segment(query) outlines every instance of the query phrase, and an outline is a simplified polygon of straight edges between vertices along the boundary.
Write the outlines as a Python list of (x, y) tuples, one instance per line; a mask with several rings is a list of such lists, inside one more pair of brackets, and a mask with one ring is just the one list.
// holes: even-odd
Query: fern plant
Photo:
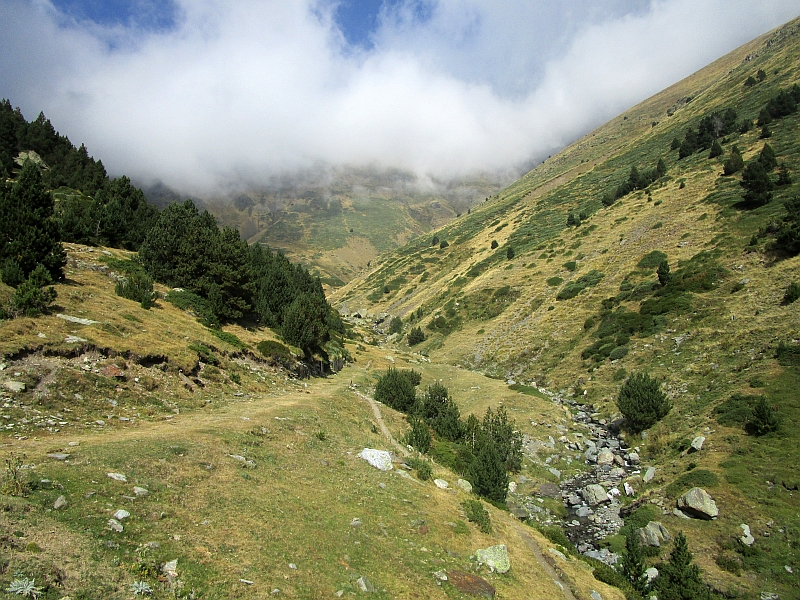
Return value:
[(35, 585), (35, 579), (30, 579), (26, 577), (14, 577), (6, 591), (12, 594), (23, 596), (25, 598), (30, 598), (37, 599), (41, 596), (43, 592), (42, 588)]

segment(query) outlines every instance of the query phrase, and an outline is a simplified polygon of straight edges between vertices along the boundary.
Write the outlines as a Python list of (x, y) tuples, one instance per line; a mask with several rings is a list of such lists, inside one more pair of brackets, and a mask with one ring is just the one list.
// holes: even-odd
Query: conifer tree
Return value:
[(668, 562), (662, 562), (659, 568), (659, 575), (653, 583), (653, 587), (657, 590), (658, 600), (697, 600), (707, 598), (710, 590), (702, 582), (698, 565), (692, 564), (693, 556), (689, 550), (686, 538), (681, 530), (676, 537)]
[(666, 259), (659, 264), (657, 271), (657, 275), (659, 282), (659, 284), (663, 287), (667, 285), (671, 279), (670, 267)]
[(626, 538), (626, 548), (622, 555), (621, 565), (619, 568), (621, 573), (637, 592), (644, 595), (648, 587), (648, 580), (645, 573), (646, 565), (643, 551), (635, 529), (631, 527), (627, 529)]
[(649, 428), (664, 417), (671, 410), (671, 404), (665, 395), (661, 390), (658, 382), (645, 373), (634, 373), (623, 384), (616, 402), (624, 418), (628, 428), (632, 433), (637, 433)]
[(499, 502), (505, 502), (508, 485), (508, 476), (503, 462), (493, 439), (487, 436), (480, 436), (475, 454), (475, 459), (470, 466), (469, 473), (470, 480), (476, 493), (489, 499)]

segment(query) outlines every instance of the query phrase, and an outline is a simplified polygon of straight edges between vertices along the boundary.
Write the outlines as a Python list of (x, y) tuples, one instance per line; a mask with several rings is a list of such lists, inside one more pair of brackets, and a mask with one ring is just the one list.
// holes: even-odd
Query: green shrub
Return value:
[(52, 278), (48, 270), (39, 263), (27, 279), (17, 287), (11, 299), (11, 313), (15, 315), (24, 315), (30, 317), (35, 317), (43, 314), (58, 295), (53, 287), (49, 287), (52, 282)]
[(595, 321), (593, 317), (588, 317), (585, 321), (583, 326), (584, 330), (589, 330), (593, 328), (595, 324)]
[(651, 427), (665, 416), (671, 408), (671, 404), (660, 388), (660, 384), (645, 373), (634, 373), (624, 383), (616, 402), (625, 419), (627, 427), (632, 433), (638, 433)]
[(440, 249), (448, 248), (449, 244), (447, 241), (448, 240), (442, 240), (439, 245)]
[(416, 327), (411, 329), (407, 336), (407, 341), (409, 346), (413, 346), (422, 342), (425, 340), (425, 335), (420, 327)]
[(389, 334), (398, 334), (402, 332), (403, 324), (402, 319), (398, 317), (393, 317), (390, 322), (389, 329)]
[(265, 340), (258, 343), (256, 347), (261, 354), (267, 358), (279, 364), (286, 366), (292, 362), (292, 356), (289, 348), (277, 341), (273, 340)]
[(551, 287), (555, 287), (563, 283), (563, 279), (560, 277), (555, 276), (550, 278), (546, 280), (547, 285)]
[(667, 255), (660, 251), (654, 250), (643, 257), (637, 264), (637, 268), (650, 269), (658, 267), (661, 263), (667, 259)]
[(745, 427), (752, 415), (754, 406), (761, 396), (734, 394), (726, 401), (714, 409), (714, 414), (716, 419), (721, 425), (732, 426)]
[(375, 400), (379, 401), (396, 410), (407, 412), (413, 407), (416, 397), (415, 387), (410, 380), (408, 376), (404, 375), (395, 368), (389, 368), (387, 372), (381, 377), (376, 385), (374, 396)]
[(585, 289), (597, 285), (604, 276), (601, 272), (593, 269), (573, 282), (567, 284), (559, 292), (556, 297), (557, 300), (565, 300), (570, 299), (576, 296)]
[(564, 262), (563, 267), (567, 269), (568, 271), (573, 272), (577, 269), (577, 265), (576, 261), (569, 261), (565, 263)]
[(780, 420), (773, 407), (769, 404), (764, 396), (760, 396), (753, 407), (752, 415), (746, 425), (747, 432), (753, 435), (759, 436), (779, 430)]
[(701, 469), (694, 469), (694, 470), (684, 473), (666, 487), (665, 491), (668, 497), (676, 498), (693, 487), (700, 487), (704, 488), (717, 486), (719, 482), (717, 475), (707, 470)]
[(629, 348), (625, 346), (620, 346), (615, 348), (611, 351), (609, 355), (609, 359), (613, 361), (618, 360), (622, 358), (628, 354)]
[(128, 277), (118, 281), (115, 287), (115, 293), (119, 296), (134, 301), (139, 302), (142, 308), (147, 309), (151, 308), (154, 304), (153, 279), (143, 272), (137, 271), (133, 271)]
[(211, 329), (210, 331), (214, 336), (223, 341), (239, 349), (243, 349), (247, 347), (245, 343), (240, 340), (235, 334), (216, 329)]
[(462, 476), (468, 476), (470, 466), (474, 462), (475, 457), (469, 449), (465, 445), (441, 440), (435, 440), (432, 444), (430, 454), (435, 461)]
[(409, 421), (411, 428), (404, 437), (404, 443), (414, 448), (420, 453), (425, 454), (429, 452), (431, 446), (432, 436), (428, 424), (422, 419), (415, 416), (410, 416)]
[(187, 347), (197, 353), (199, 360), (207, 364), (213, 365), (217, 365), (219, 361), (218, 360), (211, 349), (207, 346), (199, 342), (194, 342)]
[(782, 341), (780, 341), (776, 351), (776, 358), (782, 366), (800, 366), (800, 345), (792, 344), (788, 344)]
[(576, 549), (566, 536), (563, 529), (556, 525), (551, 526), (538, 526), (535, 528), (552, 543), (564, 549), (568, 555), (577, 555)]
[(423, 459), (412, 457), (406, 461), (410, 467), (416, 471), (418, 478), (422, 481), (428, 481), (432, 476), (432, 468), (429, 462)]
[(796, 282), (792, 282), (787, 288), (785, 292), (784, 296), (782, 300), (782, 305), (787, 305), (791, 304), (800, 298), (800, 285)]
[(11, 287), (16, 287), (25, 281), (25, 277), (24, 272), (17, 261), (13, 258), (9, 258), (4, 262), (2, 270), (2, 281), (7, 285)]
[(209, 301), (202, 297), (192, 292), (184, 290), (171, 290), (164, 299), (180, 309), (188, 311), (198, 318), (201, 323), (211, 328), (219, 328), (219, 321), (216, 316)]
[(497, 249), (499, 245), (497, 241), (493, 239), (490, 246), (492, 250)]
[(487, 534), (492, 532), (492, 527), (489, 514), (479, 500), (467, 499), (462, 502), (461, 504), (469, 521), (475, 523), (482, 532)]

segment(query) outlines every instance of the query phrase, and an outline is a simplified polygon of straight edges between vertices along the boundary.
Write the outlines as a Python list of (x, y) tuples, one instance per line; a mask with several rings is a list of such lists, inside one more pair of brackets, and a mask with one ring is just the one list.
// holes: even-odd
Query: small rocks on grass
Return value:
[(511, 480), (508, 484), (508, 491), (511, 493), (515, 493), (517, 489), (517, 483)]
[(627, 482), (624, 482), (624, 490), (627, 496), (633, 496), (635, 495), (635, 491), (633, 487)]
[(352, 527), (361, 527), (362, 525), (360, 518), (353, 518), (350, 523), (351, 528)]
[(434, 479), (434, 484), (435, 484), (437, 488), (443, 489), (447, 489), (449, 487), (449, 483), (445, 480), (439, 479)]
[(130, 513), (126, 510), (122, 509), (119, 509), (114, 513), (113, 517), (118, 521), (122, 521), (127, 518), (130, 517)]
[(653, 480), (654, 476), (655, 476), (656, 470), (654, 467), (648, 467), (643, 478), (644, 483), (648, 483)]
[(112, 473), (107, 473), (107, 476), (113, 480), (123, 482), (127, 482), (127, 478), (125, 474), (110, 472)]
[(71, 456), (69, 453), (55, 452), (53, 453), (49, 453), (45, 456), (52, 458), (58, 461), (63, 461), (67, 459)]
[(149, 491), (145, 488), (137, 486), (134, 486), (133, 491), (135, 496), (138, 497), (144, 497), (149, 495)]
[(444, 571), (440, 570), (435, 572), (434, 571), (434, 576), (437, 580), (442, 581), (448, 581), (448, 577), (446, 573)]
[(117, 533), (121, 533), (124, 529), (123, 525), (117, 520), (113, 518), (108, 520), (108, 524), (109, 528)]
[(168, 562), (163, 565), (161, 569), (162, 573), (163, 573), (169, 577), (177, 577), (177, 565), (178, 559), (174, 559)]
[(293, 570), (297, 570), (298, 567), (297, 566), (295, 563), (290, 563), (289, 562), (288, 567)]
[(4, 381), (4, 387), (8, 390), (15, 393), (24, 392), (26, 388), (26, 384), (24, 382), (14, 381)]
[(255, 583), (251, 580), (249, 580), (240, 578), (238, 581), (247, 585), (252, 585)]
[(250, 468), (256, 468), (256, 463), (252, 460), (247, 458), (241, 455), (230, 454), (229, 456), (235, 460)]
[(750, 528), (747, 524), (741, 524), (740, 526), (743, 531), (742, 535), (739, 539), (741, 543), (747, 546), (751, 546), (754, 544), (755, 540), (751, 533)]
[(703, 489), (699, 487), (694, 487), (682, 495), (677, 502), (677, 507), (684, 512), (692, 516), (703, 519), (714, 519), (718, 516), (719, 511), (712, 497)]
[(66, 506), (67, 502), (66, 497), (62, 495), (57, 498), (53, 505), (53, 509), (58, 510)]
[(470, 482), (464, 479), (458, 479), (456, 484), (458, 488), (459, 488), (465, 492), (470, 493), (472, 492), (472, 486)]
[(702, 449), (704, 442), (706, 438), (703, 436), (696, 436), (692, 441), (688, 450), (688, 453), (698, 452)]
[(369, 593), (374, 593), (375, 589), (371, 582), (367, 578), (366, 576), (361, 576), (357, 581), (357, 585), (362, 592)]

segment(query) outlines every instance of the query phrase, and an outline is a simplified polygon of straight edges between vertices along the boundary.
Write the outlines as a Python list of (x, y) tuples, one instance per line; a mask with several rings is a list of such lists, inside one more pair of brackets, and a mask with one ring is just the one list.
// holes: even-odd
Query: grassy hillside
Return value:
[[(571, 145), (486, 202), (437, 231), (418, 238), (373, 263), (373, 269), (334, 293), (334, 302), (345, 312), (368, 318), (386, 314), (404, 319), (405, 330), (420, 325), (428, 339), (414, 348), (433, 360), (483, 372), (499, 379), (541, 385), (586, 399), (610, 416), (617, 412), (613, 401), (628, 373), (646, 371), (661, 381), (675, 408), (645, 439), (628, 439), (660, 466), (658, 497), (674, 504), (669, 484), (698, 467), (713, 474), (711, 490), (722, 513), (712, 524), (663, 517), (669, 527), (686, 529), (703, 568), (721, 590), (752, 595), (758, 590), (796, 590), (798, 532), (794, 467), (800, 455), (796, 437), (800, 408), (794, 389), (800, 381), (795, 353), (800, 322), (800, 301), (785, 306), (782, 301), (789, 285), (800, 280), (800, 257), (789, 258), (774, 249), (775, 232), (786, 213), (784, 202), (800, 193), (800, 112), (770, 122), (771, 137), (764, 139), (756, 120), (769, 99), (800, 81), (800, 24), (795, 21), (748, 44), (630, 110)], [(723, 164), (736, 144), (746, 163), (755, 160), (767, 142), (790, 171), (794, 183), (775, 187), (773, 201), (755, 208), (742, 202), (741, 172), (724, 177)], [(736, 394), (752, 397), (764, 395), (782, 418), (781, 431), (758, 438), (744, 434), (743, 422), (724, 418), (714, 411)], [(672, 145), (706, 117), (729, 108), (737, 112), (737, 128), (720, 139), (723, 155), (710, 159), (708, 149), (681, 158)], [(653, 170), (662, 158), (667, 174), (606, 206), (602, 199), (628, 180), (632, 166), (643, 172)], [(740, 523), (758, 523), (755, 549), (744, 550), (733, 540)], [(692, 437), (705, 434), (709, 451), (690, 457), (681, 452)], [(662, 258), (669, 263), (674, 282), (662, 290), (655, 271)], [(568, 226), (569, 214), (582, 215), (580, 226)], [(738, 128), (744, 119), (754, 125), (747, 133)]]

